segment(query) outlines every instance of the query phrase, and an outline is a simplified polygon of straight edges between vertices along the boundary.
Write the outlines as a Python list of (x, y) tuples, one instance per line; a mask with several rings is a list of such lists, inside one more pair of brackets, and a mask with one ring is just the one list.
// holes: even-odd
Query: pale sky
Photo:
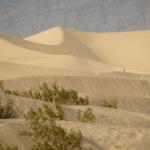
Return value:
[(105, 32), (116, 31), (120, 31), (139, 30), (150, 29), (150, 0), (0, 0), (0, 32), (6, 33), (18, 36), (25, 36), (33, 34), (41, 31), (47, 29), (57, 26), (61, 26), (66, 27), (87, 31)]

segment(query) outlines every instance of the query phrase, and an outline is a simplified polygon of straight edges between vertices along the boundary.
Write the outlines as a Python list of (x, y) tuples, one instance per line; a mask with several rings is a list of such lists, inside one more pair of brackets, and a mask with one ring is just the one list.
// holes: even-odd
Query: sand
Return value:
[[(87, 48), (86, 53), (90, 53), (88, 57), (92, 59), (98, 60), (102, 62), (107, 64), (119, 66), (124, 68), (142, 71), (147, 72), (149, 73), (150, 65), (149, 56), (150, 50), (149, 52), (150, 46), (149, 47), (150, 37), (150, 31), (141, 31), (131, 32), (99, 33), (90, 33), (75, 31), (73, 30), (56, 27), (56, 28), (46, 31), (43, 32), (26, 38), (28, 40), (44, 44), (48, 44), (48, 45), (68, 42), (68, 38), (70, 40), (78, 41), (78, 43), (83, 45)], [(48, 38), (50, 34), (51, 38), (56, 33), (57, 35), (59, 31), (61, 36), (61, 38), (56, 38), (56, 40), (52, 40)], [(85, 50), (83, 48), (80, 53)]]
[[(57, 27), (22, 39), (3, 34), (0, 34), (0, 80), (5, 80), (6, 87), (10, 89), (26, 90), (32, 87), (35, 87), (44, 82), (48, 82), (50, 84), (54, 82), (67, 89), (70, 88), (77, 90), (80, 95), (87, 95), (90, 99), (90, 106), (93, 110), (96, 117), (95, 123), (88, 124), (79, 122), (76, 118), (76, 112), (80, 109), (85, 110), (86, 106), (63, 106), (68, 117), (68, 121), (60, 121), (59, 123), (67, 129), (72, 128), (76, 130), (81, 130), (84, 136), (84, 144), (92, 144), (95, 150), (102, 150), (149, 150), (150, 130), (150, 62), (149, 58), (150, 52), (150, 31), (123, 32), (105, 33), (97, 33), (76, 31), (74, 30)], [(19, 130), (24, 128), (24, 119), (20, 118), (15, 120), (0, 120), (0, 141), (9, 144), (19, 145), (22, 150), (28, 150), (31, 145), (31, 141), (30, 140), (18, 137)], [(24, 115), (31, 107), (36, 108), (44, 104), (42, 102), (37, 100), (7, 95), (3, 95), (5, 98), (4, 104), (9, 98), (13, 99), (17, 110), (21, 111)], [(112, 100), (112, 98), (116, 100), (118, 104), (117, 109), (107, 108), (101, 106), (103, 100)]]

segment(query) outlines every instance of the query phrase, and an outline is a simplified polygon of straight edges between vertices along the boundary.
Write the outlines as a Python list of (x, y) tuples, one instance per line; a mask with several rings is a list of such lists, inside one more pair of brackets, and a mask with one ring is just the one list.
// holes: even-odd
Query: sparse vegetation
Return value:
[(89, 122), (94, 122), (96, 119), (95, 115), (93, 114), (93, 110), (91, 108), (87, 108), (84, 112), (80, 110), (77, 111), (77, 118), (79, 121), (88, 123)]
[(117, 109), (117, 106), (118, 104), (116, 99), (107, 99), (109, 100), (106, 99), (104, 100), (102, 100), (102, 105), (103, 107), (107, 107)]
[(0, 80), (0, 90), (4, 90), (4, 81), (2, 80)]
[(83, 105), (87, 105), (89, 104), (89, 100), (88, 97), (80, 97), (77, 92), (77, 91), (71, 89), (67, 90), (65, 90), (62, 86), (61, 88), (55, 84), (52, 85), (52, 87), (48, 87), (50, 86), (46, 83), (44, 83), (37, 88), (31, 89), (27, 91), (20, 92), (17, 90), (12, 90), (4, 89), (4, 92), (7, 94), (11, 94), (17, 96), (27, 97), (30, 98), (37, 99), (49, 102), (57, 103), (62, 104), (68, 104)]
[(63, 120), (65, 116), (65, 114), (63, 108), (63, 107), (58, 104), (55, 104), (55, 106), (57, 111), (57, 115), (61, 121), (62, 120)]
[[(88, 150), (92, 148), (84, 148), (82, 147), (82, 143), (83, 137), (81, 132), (79, 131), (77, 132), (72, 130), (68, 131), (67, 131), (56, 122), (65, 119), (65, 114), (63, 108), (60, 104), (67, 104), (84, 105), (88, 105), (89, 103), (88, 97), (80, 97), (76, 91), (71, 89), (67, 90), (65, 90), (62, 86), (61, 88), (54, 84), (53, 84), (51, 88), (47, 83), (43, 83), (42, 85), (37, 88), (31, 89), (30, 90), (21, 92), (17, 90), (10, 90), (5, 88), (4, 86), (4, 82), (2, 80), (0, 83), (0, 89), (4, 94), (8, 94), (36, 99), (37, 99), (49, 102), (53, 102), (53, 103), (55, 107), (51, 107), (47, 105), (43, 105), (43, 107), (41, 107), (35, 110), (33, 109), (30, 110), (25, 117), (26, 123), (26, 129), (20, 134), (23, 136), (27, 136), (36, 141), (31, 148), (31, 150)], [(9, 100), (4, 106), (0, 101), (0, 119), (16, 118), (17, 117), (17, 113), (14, 109), (14, 105), (12, 101), (13, 100)], [(81, 117), (83, 122), (89, 122), (93, 121), (95, 116), (92, 114), (92, 110), (90, 108), (86, 108), (88, 109), (82, 114), (83, 116)], [(18, 150), (18, 148), (0, 144), (0, 150)]]
[[(85, 148), (82, 148), (82, 139), (83, 137), (80, 131), (78, 132), (76, 132), (72, 130), (70, 132), (65, 131), (65, 129), (58, 125), (56, 122), (57, 119), (62, 119), (59, 115), (59, 117), (47, 106), (43, 106), (43, 107), (35, 111), (36, 110), (31, 109), (26, 116), (27, 128), (26, 130), (21, 133), (21, 135), (26, 136), (28, 136), (34, 139), (35, 139), (36, 143), (33, 145), (31, 149), (34, 150), (82, 150)], [(59, 107), (58, 111), (60, 109)]]
[(41, 112), (42, 114), (46, 114), (47, 116), (48, 117), (52, 119), (59, 120), (64, 120), (64, 114), (65, 116), (64, 112), (63, 107), (58, 104), (55, 105), (55, 108), (53, 108), (45, 104), (45, 105), (42, 106), (42, 109), (41, 107), (39, 108), (35, 111), (32, 109), (30, 110), (28, 114), (30, 114), (34, 112)]
[(14, 105), (12, 100), (9, 100), (4, 106), (0, 100), (0, 119), (17, 118), (15, 117), (17, 117), (17, 113), (14, 108)]
[(0, 150), (19, 150), (17, 146), (7, 146), (9, 145), (0, 144)]

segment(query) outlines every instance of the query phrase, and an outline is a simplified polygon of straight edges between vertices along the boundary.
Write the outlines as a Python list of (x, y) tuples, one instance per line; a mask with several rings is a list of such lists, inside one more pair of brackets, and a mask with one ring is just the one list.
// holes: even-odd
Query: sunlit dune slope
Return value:
[[(150, 73), (150, 58), (149, 60), (150, 52), (150, 31), (125, 32), (107, 33), (91, 33), (81, 32), (63, 28), (58, 27), (47, 31), (45, 31), (27, 38), (25, 39), (28, 40), (44, 44), (48, 44), (51, 45), (66, 41), (70, 41), (74, 39), (71, 44), (76, 41), (86, 48), (92, 55), (93, 56), (89, 58), (94, 58), (94, 55), (96, 60), (99, 60), (104, 63), (123, 67), (136, 70), (139, 70)], [(60, 36), (57, 35), (60, 34)]]

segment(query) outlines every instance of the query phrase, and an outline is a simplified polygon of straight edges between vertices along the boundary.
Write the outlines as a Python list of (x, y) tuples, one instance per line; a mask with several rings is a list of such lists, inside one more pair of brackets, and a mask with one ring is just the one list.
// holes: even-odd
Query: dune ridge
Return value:
[(150, 68), (149, 69), (150, 63), (149, 59), (150, 51), (149, 52), (150, 46), (149, 47), (150, 38), (150, 31), (148, 30), (143, 31), (125, 32), (101, 33), (83, 32), (57, 27), (56, 28), (42, 32), (37, 35), (36, 34), (30, 37), (24, 38), (27, 40), (33, 41), (44, 44), (49, 44), (53, 41), (49, 40), (48, 39), (49, 34), (50, 36), (54, 34), (55, 32), (53, 31), (62, 30), (64, 33), (64, 35), (70, 34), (73, 38), (78, 40), (88, 48), (94, 55), (98, 57), (100, 61), (107, 64), (119, 66), (135, 70), (137, 70), (150, 73), (149, 72)]
[[(150, 65), (149, 56), (149, 44), (150, 38), (149, 33), (150, 31), (129, 32), (107, 33), (88, 33), (76, 31), (70, 29), (66, 29), (58, 27), (47, 31), (45, 31), (24, 39), (25, 40), (1, 34), (0, 39), (1, 49), (5, 49), (5, 51), (1, 51), (1, 61), (7, 61), (11, 62), (16, 63), (26, 64), (27, 62), (23, 61), (28, 59), (28, 65), (40, 65), (45, 66), (47, 63), (50, 67), (54, 66), (55, 67), (63, 64), (62, 61), (64, 61), (64, 65), (59, 67), (69, 69), (73, 68), (77, 70), (80, 68), (80, 64), (74, 65), (79, 62), (81, 64), (85, 63), (85, 65), (80, 69), (81, 71), (84, 67), (86, 71), (96, 72), (100, 72), (122, 70), (124, 67), (128, 71), (132, 72), (145, 73), (145, 74), (150, 72), (149, 63)], [(57, 63), (57, 62), (51, 60), (63, 60)], [(66, 66), (66, 62), (68, 64), (74, 64), (71, 66)], [(92, 67), (87, 68), (85, 67), (89, 65)], [(103, 68), (107, 68), (106, 65), (109, 66), (106, 70)], [(97, 68), (94, 71), (93, 66)], [(9, 55), (13, 51), (13, 55)], [(97, 66), (102, 66), (98, 67)]]

